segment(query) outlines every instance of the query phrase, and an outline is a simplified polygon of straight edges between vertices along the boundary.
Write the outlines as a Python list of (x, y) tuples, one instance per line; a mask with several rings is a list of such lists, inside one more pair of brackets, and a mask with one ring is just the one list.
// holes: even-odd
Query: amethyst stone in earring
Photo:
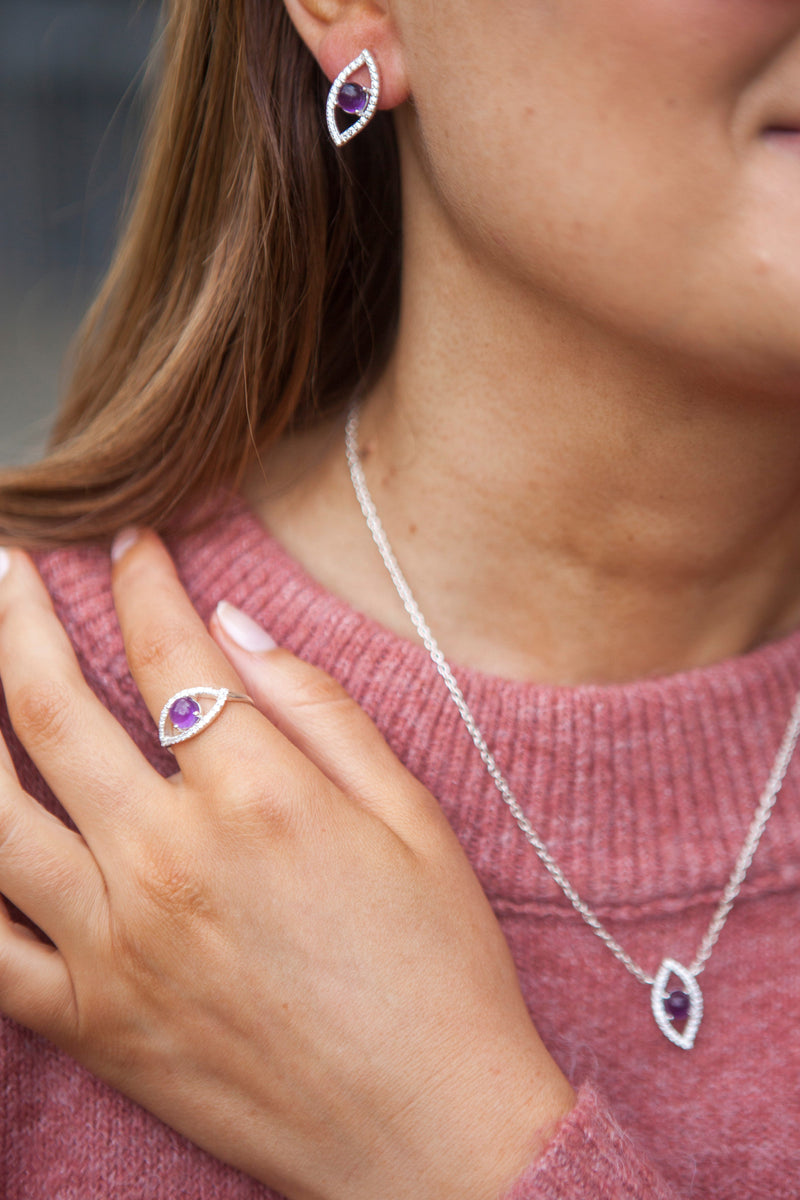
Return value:
[(369, 98), (369, 91), (358, 84), (350, 82), (342, 86), (337, 102), (337, 107), (349, 115), (361, 114), (367, 105)]
[[(335, 145), (340, 148), (362, 131), (371, 120), (377, 108), (380, 91), (380, 78), (377, 66), (369, 50), (365, 50), (337, 75), (328, 95), (326, 114), (329, 133)], [(352, 77), (361, 67), (366, 67), (370, 76), (370, 87), (366, 88), (353, 81)], [(337, 120), (337, 110), (359, 118), (344, 129), (340, 129)]]

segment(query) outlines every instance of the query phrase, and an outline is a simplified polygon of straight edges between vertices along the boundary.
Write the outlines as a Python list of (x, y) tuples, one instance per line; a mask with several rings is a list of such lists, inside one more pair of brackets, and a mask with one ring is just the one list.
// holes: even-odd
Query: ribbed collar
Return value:
[[(665, 678), (622, 685), (557, 688), (507, 681), (467, 669), (455, 670), (469, 704), (527, 814), (580, 894), (603, 914), (623, 922), (649, 909), (678, 912), (717, 899), (738, 855), (778, 747), (800, 680), (800, 631), (739, 658)], [(241, 606), (264, 624), (279, 643), (335, 675), (374, 719), (398, 755), (439, 799), (476, 867), (484, 887), (499, 906), (550, 906), (562, 912), (566, 902), (525, 842), (490, 780), (453, 704), (422, 646), (399, 638), (324, 590), (293, 561), (238, 499), (211, 528), (174, 546), (179, 566), (204, 617), (221, 597)], [(800, 885), (800, 749), (791, 768), (742, 895)]]

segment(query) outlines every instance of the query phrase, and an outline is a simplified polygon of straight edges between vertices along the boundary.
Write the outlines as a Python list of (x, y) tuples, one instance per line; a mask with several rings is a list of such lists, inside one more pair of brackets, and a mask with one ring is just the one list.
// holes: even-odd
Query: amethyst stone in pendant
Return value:
[(169, 710), (169, 717), (174, 727), (182, 732), (189, 730), (200, 720), (201, 711), (199, 703), (190, 697), (181, 697), (172, 704)]
[(691, 1009), (691, 1001), (689, 996), (683, 991), (677, 990), (672, 992), (664, 1001), (664, 1006), (672, 1021), (679, 1021), (688, 1019)]
[(356, 115), (362, 113), (366, 107), (371, 94), (360, 85), (352, 82), (348, 82), (342, 86), (338, 94), (337, 105), (341, 110), (351, 115)]

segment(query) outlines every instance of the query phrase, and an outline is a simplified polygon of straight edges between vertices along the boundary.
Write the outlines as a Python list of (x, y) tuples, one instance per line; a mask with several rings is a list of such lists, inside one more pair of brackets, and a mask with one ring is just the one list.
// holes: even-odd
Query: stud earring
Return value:
[[(328, 129), (335, 146), (341, 147), (361, 132), (371, 120), (377, 108), (380, 91), (380, 78), (377, 65), (369, 50), (365, 49), (337, 76), (329, 92), (326, 111)], [(363, 66), (367, 67), (370, 77), (370, 87), (365, 88), (350, 79)], [(358, 119), (341, 131), (337, 120), (337, 109)]]

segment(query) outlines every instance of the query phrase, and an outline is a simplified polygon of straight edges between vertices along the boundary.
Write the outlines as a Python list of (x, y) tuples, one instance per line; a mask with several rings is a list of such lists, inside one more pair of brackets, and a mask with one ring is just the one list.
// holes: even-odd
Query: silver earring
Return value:
[[(361, 132), (371, 120), (377, 108), (380, 91), (380, 78), (377, 66), (369, 50), (365, 49), (337, 76), (329, 92), (326, 113), (329, 132), (335, 146), (341, 147)], [(351, 77), (363, 66), (367, 67), (370, 77), (370, 85), (367, 89), (351, 81)], [(358, 119), (343, 130), (339, 129), (336, 113), (338, 109)]]

